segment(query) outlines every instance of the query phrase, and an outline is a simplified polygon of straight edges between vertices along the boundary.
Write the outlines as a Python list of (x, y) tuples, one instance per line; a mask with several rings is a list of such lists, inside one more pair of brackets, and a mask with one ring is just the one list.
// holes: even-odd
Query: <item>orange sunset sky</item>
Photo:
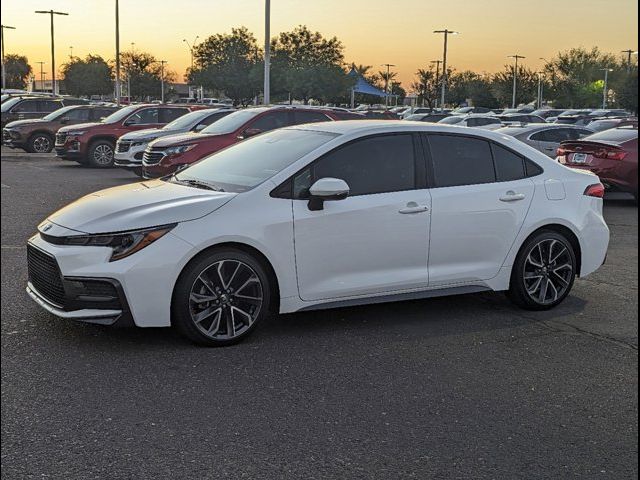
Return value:
[[(543, 63), (539, 57), (551, 58), (557, 51), (576, 46), (597, 47), (612, 52), (637, 48), (638, 24), (638, 4), (635, 0), (303, 0), (272, 0), (271, 28), (272, 36), (303, 23), (326, 36), (336, 36), (345, 44), (345, 61), (372, 65), (379, 70), (382, 63), (394, 63), (399, 79), (407, 88), (413, 79), (415, 70), (442, 56), (442, 37), (431, 33), (434, 29), (449, 28), (463, 33), (450, 40), (449, 63), (456, 68), (492, 72), (501, 69), (508, 60), (506, 56), (515, 53), (526, 56), (525, 65), (536, 69)], [(251, 30), (262, 45), (264, 36), (264, 0), (120, 0), (120, 27), (121, 49), (129, 49), (134, 41), (136, 49), (148, 51), (160, 59), (165, 59), (181, 80), (190, 58), (184, 38), (191, 42), (197, 34), (201, 40), (214, 33), (229, 32), (232, 27), (244, 25)], [(56, 64), (61, 64), (69, 57), (71, 45), (74, 55), (83, 56), (92, 52), (112, 60), (115, 51), (114, 16), (114, 0), (1, 0), (2, 24), (14, 26), (17, 30), (5, 30), (5, 52), (25, 54), (36, 71), (40, 69), (35, 62), (45, 61), (45, 71), (50, 72), (50, 43), (49, 16), (34, 14), (35, 10), (52, 9), (69, 13), (69, 17), (56, 17)]]

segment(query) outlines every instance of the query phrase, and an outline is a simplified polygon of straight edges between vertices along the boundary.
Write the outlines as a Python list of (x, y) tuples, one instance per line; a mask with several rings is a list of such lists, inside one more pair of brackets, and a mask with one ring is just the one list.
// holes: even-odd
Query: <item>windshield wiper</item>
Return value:
[(179, 178), (175, 174), (170, 178), (177, 182), (181, 183), (198, 188), (221, 192), (224, 192), (224, 190), (206, 182), (196, 179), (188, 178), (190, 179), (183, 179)]

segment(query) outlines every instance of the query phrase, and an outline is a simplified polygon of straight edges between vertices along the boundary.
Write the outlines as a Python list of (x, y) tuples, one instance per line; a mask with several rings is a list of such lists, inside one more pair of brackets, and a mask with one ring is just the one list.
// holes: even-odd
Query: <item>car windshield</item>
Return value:
[(0, 111), (3, 112), (7, 112), (14, 106), (23, 99), (19, 97), (16, 97), (5, 101), (1, 106)]
[(620, 127), (599, 132), (583, 138), (582, 140), (589, 141), (602, 141), (620, 144), (638, 138), (638, 129), (633, 127)]
[(405, 118), (405, 120), (410, 121), (418, 121), (422, 120), (425, 116), (425, 114), (411, 114)]
[(271, 177), (309, 153), (338, 136), (338, 134), (318, 131), (293, 129), (280, 129), (256, 136), (231, 146), (213, 154), (174, 175), (170, 180), (180, 182), (198, 181), (214, 189), (232, 192), (243, 192), (253, 188)]
[(191, 127), (194, 123), (208, 116), (212, 112), (209, 110), (201, 110), (188, 113), (174, 120), (161, 128), (164, 130), (178, 130), (187, 129)]
[(102, 120), (102, 123), (115, 123), (119, 122), (137, 110), (140, 106), (134, 105), (125, 107), (113, 113)]
[(51, 121), (61, 117), (63, 115), (67, 113), (67, 112), (76, 108), (76, 106), (67, 106), (54, 111), (43, 117), (42, 119), (46, 121)]
[(438, 121), (438, 123), (447, 124), (451, 124), (451, 125), (455, 124), (460, 123), (465, 119), (465, 117), (459, 116), (451, 116)]
[(205, 128), (201, 133), (206, 134), (218, 134), (218, 135), (231, 133), (239, 129), (240, 127), (263, 111), (264, 110), (251, 109), (247, 110), (244, 110), (232, 113), (224, 117)]

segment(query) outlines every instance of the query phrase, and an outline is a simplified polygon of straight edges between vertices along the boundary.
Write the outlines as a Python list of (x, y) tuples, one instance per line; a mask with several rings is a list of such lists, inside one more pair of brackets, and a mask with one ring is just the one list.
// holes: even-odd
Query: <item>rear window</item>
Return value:
[(620, 127), (622, 128), (609, 129), (583, 138), (583, 140), (590, 141), (605, 141), (615, 143), (623, 143), (638, 138), (638, 129), (631, 127)]

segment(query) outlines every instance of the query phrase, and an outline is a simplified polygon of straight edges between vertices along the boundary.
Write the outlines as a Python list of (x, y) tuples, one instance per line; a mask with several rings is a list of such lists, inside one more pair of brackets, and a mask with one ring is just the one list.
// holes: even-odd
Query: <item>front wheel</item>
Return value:
[(517, 305), (527, 310), (545, 310), (553, 308), (562, 302), (571, 291), (576, 275), (577, 265), (576, 254), (570, 241), (563, 235), (557, 232), (544, 230), (530, 238), (522, 247), (516, 258), (512, 271), (510, 286), (508, 293), (509, 298)]
[(98, 168), (109, 168), (113, 166), (114, 162), (114, 143), (108, 140), (99, 140), (92, 143), (89, 149), (88, 156), (88, 165)]
[(269, 278), (263, 265), (252, 256), (242, 251), (234, 249), (225, 249), (210, 252), (190, 263), (185, 269), (177, 282), (172, 301), (172, 319), (175, 326), (182, 334), (194, 342), (206, 346), (223, 346), (237, 343), (249, 335), (263, 318), (268, 316), (271, 298), (271, 292)]
[(54, 146), (54, 141), (51, 135), (44, 133), (36, 133), (29, 138), (27, 149), (29, 153), (49, 153), (53, 150)]

